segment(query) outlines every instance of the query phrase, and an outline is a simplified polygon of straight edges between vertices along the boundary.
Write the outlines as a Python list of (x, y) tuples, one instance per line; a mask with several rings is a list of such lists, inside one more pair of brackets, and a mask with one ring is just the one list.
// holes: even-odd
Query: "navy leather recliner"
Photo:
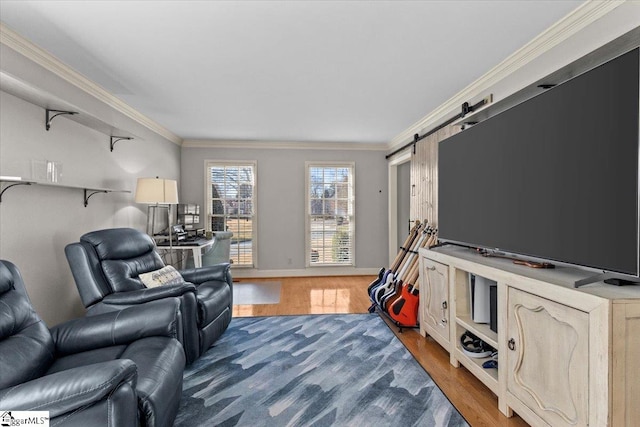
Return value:
[(143, 307), (72, 320), (49, 329), (35, 312), (26, 291), (21, 275), (14, 264), (0, 259), (0, 408), (7, 410), (49, 411), (51, 425), (80, 426), (96, 425), (111, 426), (171, 426), (175, 418), (182, 393), (182, 383), (185, 358), (181, 344), (176, 339), (179, 326), (179, 301), (173, 297), (154, 302)]
[(182, 321), (182, 335), (180, 339), (186, 352), (187, 363), (191, 363), (207, 350), (226, 329), (230, 322), (232, 310), (232, 280), (229, 263), (225, 263), (180, 271), (185, 283), (146, 288), (138, 276), (165, 267), (157, 252), (154, 242), (146, 233), (130, 228), (115, 228), (90, 232), (81, 236), (80, 242), (67, 245), (65, 251), (76, 284), (88, 315), (118, 310), (169, 297), (179, 298)]

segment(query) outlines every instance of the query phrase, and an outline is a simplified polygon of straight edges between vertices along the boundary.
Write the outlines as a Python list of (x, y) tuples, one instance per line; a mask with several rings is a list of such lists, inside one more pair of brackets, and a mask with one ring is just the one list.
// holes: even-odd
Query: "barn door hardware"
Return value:
[(464, 117), (468, 114), (475, 111), (479, 108), (491, 102), (492, 96), (486, 97), (474, 105), (471, 105), (467, 102), (463, 103), (461, 107), (461, 112), (420, 136), (419, 134), (415, 134), (413, 141), (401, 147), (384, 157), (388, 159), (410, 147), (413, 147), (413, 154), (416, 154), (416, 144), (421, 140), (431, 135), (459, 119)]

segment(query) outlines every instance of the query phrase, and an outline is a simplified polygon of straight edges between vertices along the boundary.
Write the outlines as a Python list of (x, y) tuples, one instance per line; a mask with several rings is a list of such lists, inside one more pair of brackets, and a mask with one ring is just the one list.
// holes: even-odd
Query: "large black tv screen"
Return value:
[(438, 158), (438, 217), (439, 237), (443, 241), (490, 249), (635, 276), (639, 276), (639, 172), (639, 49), (631, 51), (440, 142)]

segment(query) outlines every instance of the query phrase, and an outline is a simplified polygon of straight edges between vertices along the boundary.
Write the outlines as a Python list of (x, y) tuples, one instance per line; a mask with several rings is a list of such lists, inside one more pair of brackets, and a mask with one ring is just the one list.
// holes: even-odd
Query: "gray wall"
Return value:
[[(180, 146), (131, 124), (131, 131), (144, 137), (138, 141), (120, 141), (113, 152), (109, 152), (109, 136), (62, 117), (54, 119), (50, 132), (44, 128), (45, 109), (0, 91), (0, 175), (19, 176), (31, 179), (32, 160), (50, 160), (61, 162), (63, 166), (61, 184), (126, 189), (132, 193), (97, 194), (90, 199), (87, 208), (83, 204), (83, 190), (34, 185), (12, 187), (4, 193), (0, 205), (0, 258), (15, 263), (22, 272), (30, 297), (37, 311), (50, 327), (64, 320), (83, 315), (84, 311), (64, 254), (64, 248), (68, 243), (77, 241), (83, 233), (102, 228), (128, 226), (144, 230), (146, 225), (146, 207), (133, 202), (137, 177), (158, 176), (179, 179)], [(25, 76), (50, 93), (60, 90), (72, 97), (77, 96), (77, 105), (91, 109), (92, 105), (84, 104), (81, 96), (51, 74), (37, 72), (37, 67), (21, 61), (4, 51), (1, 64), (3, 71), (10, 67), (13, 75)], [(103, 115), (102, 120), (112, 120), (113, 116)], [(25, 66), (25, 73), (18, 73)]]
[[(232, 148), (207, 148), (183, 146), (181, 159), (181, 202), (200, 204), (204, 209), (204, 176), (206, 160), (257, 160), (258, 265), (259, 273), (238, 269), (234, 270), (234, 276), (275, 274), (282, 275), (304, 274), (309, 272), (305, 267), (305, 161), (355, 161), (356, 204), (355, 208), (356, 220), (356, 270), (378, 268), (387, 264), (388, 241), (387, 230), (388, 213), (387, 164), (383, 151), (344, 150)], [(322, 267), (323, 274), (331, 274), (332, 268)]]

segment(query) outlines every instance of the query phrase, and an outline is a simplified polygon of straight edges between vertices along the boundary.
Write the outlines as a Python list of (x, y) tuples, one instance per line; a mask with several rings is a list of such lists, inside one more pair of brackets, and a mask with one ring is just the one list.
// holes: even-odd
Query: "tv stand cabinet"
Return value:
[[(640, 405), (636, 403), (640, 381), (640, 287), (618, 287), (599, 282), (576, 289), (572, 284), (591, 273), (567, 267), (544, 270), (517, 265), (506, 259), (484, 257), (472, 250), (454, 246), (444, 246), (432, 250), (420, 249), (420, 330), (422, 335), (430, 336), (449, 352), (451, 364), (457, 367), (463, 365), (497, 396), (500, 411), (510, 417), (514, 411), (532, 426), (632, 426), (640, 419)], [(488, 325), (473, 322), (470, 314), (469, 273), (497, 281), (497, 332), (492, 331)], [(498, 369), (482, 368), (485, 359), (471, 358), (460, 349), (460, 336), (468, 330), (498, 350)]]

